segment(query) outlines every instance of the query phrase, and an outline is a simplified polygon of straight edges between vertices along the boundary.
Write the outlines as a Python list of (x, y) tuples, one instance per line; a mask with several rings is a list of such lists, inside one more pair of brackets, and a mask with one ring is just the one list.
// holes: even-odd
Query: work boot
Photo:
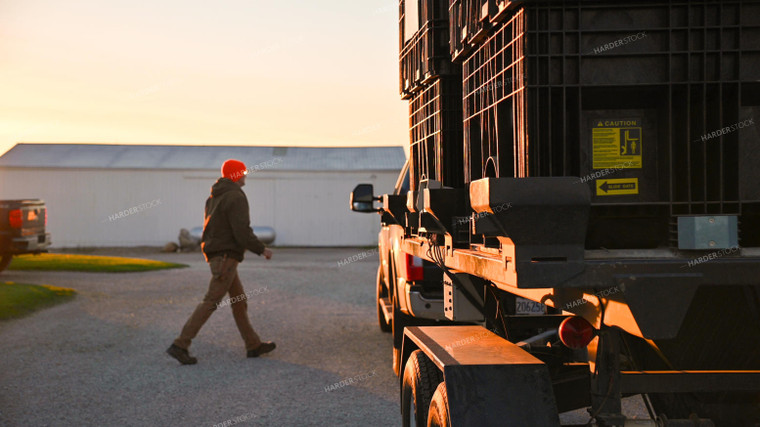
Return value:
[(184, 365), (191, 365), (197, 363), (197, 359), (189, 355), (188, 351), (177, 346), (172, 344), (166, 351), (169, 355), (177, 360)]
[(256, 349), (248, 350), (247, 353), (247, 357), (259, 357), (260, 355), (268, 353), (272, 351), (276, 348), (276, 344), (273, 342), (262, 342)]

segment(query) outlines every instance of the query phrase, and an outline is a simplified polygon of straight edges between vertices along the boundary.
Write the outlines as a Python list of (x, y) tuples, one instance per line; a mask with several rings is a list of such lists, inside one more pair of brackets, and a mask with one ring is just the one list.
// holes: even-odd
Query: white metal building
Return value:
[(351, 246), (376, 244), (379, 227), (378, 215), (350, 212), (348, 195), (357, 183), (373, 183), (377, 194), (391, 191), (405, 159), (402, 147), (359, 147), (337, 148), (217, 146), (54, 144), (23, 144), (17, 145), (0, 158), (0, 199), (42, 198), (48, 206), (48, 230), (52, 233), (53, 247), (121, 246), (160, 245), (176, 240), (180, 229), (202, 226), (204, 205), (212, 185), (220, 175), (221, 164), (228, 158), (242, 160), (251, 171), (243, 188), (250, 200), (252, 225), (273, 227), (277, 236), (274, 244), (281, 246)]

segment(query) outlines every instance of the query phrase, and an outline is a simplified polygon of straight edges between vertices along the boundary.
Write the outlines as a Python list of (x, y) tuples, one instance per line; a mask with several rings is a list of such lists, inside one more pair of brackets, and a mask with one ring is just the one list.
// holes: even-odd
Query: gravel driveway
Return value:
[[(219, 425), (308, 426), (400, 426), (397, 380), (391, 369), (391, 335), (381, 333), (376, 323), (374, 285), (377, 260), (364, 249), (277, 249), (271, 262), (249, 253), (239, 269), (254, 326), (263, 339), (277, 341), (276, 351), (257, 359), (247, 359), (228, 305), (218, 310), (201, 331), (190, 350), (200, 360), (196, 366), (181, 366), (164, 353), (206, 290), (210, 272), (200, 253), (164, 254), (143, 248), (99, 250), (94, 254), (142, 257), (189, 264), (190, 268), (141, 273), (94, 273), (5, 271), (0, 280), (73, 287), (79, 294), (74, 301), (0, 324), (0, 426), (215, 426)], [(639, 397), (624, 399), (625, 412), (638, 418), (647, 418)], [(589, 417), (584, 409), (561, 415), (563, 423), (585, 423)], [(356, 262), (342, 262), (355, 255)]]
[[(164, 352), (205, 292), (211, 274), (200, 253), (171, 254), (119, 251), (118, 255), (140, 256), (189, 264), (191, 268), (142, 273), (4, 272), (0, 280), (74, 287), (79, 294), (75, 300), (20, 319), (0, 323), (0, 426), (79, 426), (110, 425), (213, 426), (229, 420), (246, 425), (294, 426), (399, 425), (398, 386), (390, 364), (392, 339), (377, 328), (374, 304), (375, 259), (370, 257), (338, 267), (338, 261), (363, 251), (363, 249), (276, 249), (272, 262), (249, 253), (238, 270), (249, 296), (249, 314), (262, 339), (278, 342), (274, 353), (248, 360), (228, 306), (216, 311), (192, 345), (191, 353), (200, 359), (197, 366), (181, 366)], [(352, 385), (332, 387), (347, 378), (357, 378)]]

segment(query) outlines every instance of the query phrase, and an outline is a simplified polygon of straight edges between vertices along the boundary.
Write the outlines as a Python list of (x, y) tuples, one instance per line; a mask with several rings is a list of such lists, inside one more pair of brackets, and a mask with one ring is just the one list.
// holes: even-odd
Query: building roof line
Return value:
[(252, 170), (257, 167), (261, 170), (274, 169), (297, 171), (320, 171), (361, 170), (368, 171), (399, 170), (406, 159), (403, 148), (398, 146), (336, 147), (246, 146), (143, 145), (112, 144), (19, 143), (0, 157), (0, 168), (66, 168), (89, 169), (150, 169), (157, 170), (218, 169), (226, 159), (233, 158), (241, 160)]

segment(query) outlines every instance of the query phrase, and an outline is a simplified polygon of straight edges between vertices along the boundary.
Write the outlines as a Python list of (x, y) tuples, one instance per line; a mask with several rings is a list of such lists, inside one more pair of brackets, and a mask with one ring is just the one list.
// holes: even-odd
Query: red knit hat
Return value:
[(233, 159), (229, 159), (224, 162), (221, 169), (223, 177), (231, 180), (234, 182), (236, 182), (241, 178), (247, 174), (247, 169), (244, 163), (238, 160)]

